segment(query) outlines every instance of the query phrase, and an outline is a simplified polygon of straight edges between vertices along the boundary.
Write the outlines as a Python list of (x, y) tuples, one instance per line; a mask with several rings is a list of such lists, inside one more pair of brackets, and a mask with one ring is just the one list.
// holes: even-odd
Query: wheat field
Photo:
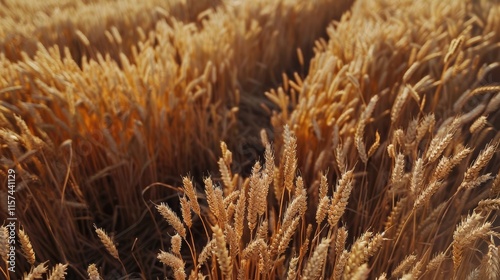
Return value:
[[(500, 222), (497, 218), (500, 202), (500, 1), (376, 0), (170, 0), (166, 1), (100, 0), (0, 0), (0, 221), (0, 279), (472, 279), (500, 279)], [(10, 270), (11, 251), (15, 251), (15, 271)], [(16, 220), (15, 230), (10, 227), (13, 209)]]

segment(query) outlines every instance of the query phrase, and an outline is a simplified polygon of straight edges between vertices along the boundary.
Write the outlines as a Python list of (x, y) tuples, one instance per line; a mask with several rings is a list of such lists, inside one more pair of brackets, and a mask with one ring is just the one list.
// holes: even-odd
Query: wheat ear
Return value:
[(316, 248), (312, 256), (308, 261), (302, 276), (302, 279), (306, 280), (313, 279), (319, 279), (321, 276), (323, 270), (324, 264), (330, 245), (331, 239), (327, 238), (323, 238), (320, 244)]
[(198, 215), (201, 215), (201, 210), (198, 202), (197, 199), (196, 191), (190, 179), (186, 177), (183, 177), (183, 184), (184, 190), (189, 199), (190, 204), (193, 211), (195, 213)]
[(35, 262), (35, 254), (32, 245), (28, 236), (24, 231), (23, 229), (19, 229), (19, 238), (21, 243), (21, 247), (24, 255), (27, 259), (29, 263), (33, 266)]
[(32, 280), (33, 279), (41, 279), (43, 276), (47, 271), (46, 261), (33, 268), (32, 269), (29, 274), (25, 275), (27, 274), (24, 275), (24, 279)]
[(90, 264), (87, 269), (87, 273), (89, 277), (89, 280), (102, 280), (102, 277), (101, 277), (95, 264)]
[(215, 253), (217, 256), (220, 268), (224, 276), (228, 278), (232, 278), (232, 265), (226, 245), (226, 241), (223, 233), (219, 226), (215, 225), (217, 226), (212, 227), (213, 235), (213, 239), (216, 239), (215, 246)]
[(56, 265), (53, 269), (48, 279), (49, 280), (60, 280), (65, 279), (66, 271), (68, 264), (56, 264)]
[(499, 249), (497, 246), (490, 244), (488, 248), (488, 253), (484, 256), (481, 264), (479, 268), (479, 275), (478, 279), (493, 280), (500, 278), (500, 264)]
[(3, 226), (0, 226), (0, 252), (1, 256), (5, 263), (8, 259), (9, 245), (9, 241), (8, 236), (9, 238), (9, 233), (7, 227)]
[(94, 225), (95, 231), (97, 234), (102, 243), (105, 247), (108, 252), (116, 259), (119, 260), (119, 256), (118, 251), (114, 243), (111, 238), (107, 235), (105, 231), (100, 228), (97, 228), (95, 224)]
[(297, 274), (297, 266), (299, 259), (299, 257), (294, 257), (290, 260), (289, 264), (287, 276), (286, 280), (296, 280)]
[(158, 211), (163, 217), (176, 231), (176, 232), (184, 238), (186, 238), (186, 231), (183, 224), (177, 215), (169, 206), (164, 203), (160, 203), (162, 204), (156, 206), (156, 207)]
[(337, 189), (334, 194), (331, 205), (328, 212), (328, 222), (330, 226), (335, 227), (343, 214), (347, 205), (350, 194), (353, 187), (353, 171), (351, 170), (344, 173), (339, 181), (337, 185)]

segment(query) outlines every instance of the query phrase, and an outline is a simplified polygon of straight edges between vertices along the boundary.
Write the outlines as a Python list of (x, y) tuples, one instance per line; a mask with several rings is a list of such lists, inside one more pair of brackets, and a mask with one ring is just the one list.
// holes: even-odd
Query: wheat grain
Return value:
[(86, 37), (84, 33), (79, 30), (77, 30), (76, 29), (75, 34), (80, 41), (87, 47), (91, 46), (90, 45), (90, 42), (88, 38)]

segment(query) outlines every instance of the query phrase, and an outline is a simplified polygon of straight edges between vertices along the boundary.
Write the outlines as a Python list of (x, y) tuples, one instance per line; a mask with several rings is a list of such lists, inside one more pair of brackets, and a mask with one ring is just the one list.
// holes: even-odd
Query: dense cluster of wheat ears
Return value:
[(7, 221), (7, 170), (16, 171), (17, 273), (7, 270), (8, 230), (4, 223), (0, 228), (0, 278), (5, 279), (309, 279), (500, 279), (500, 222), (497, 218), (500, 204), (500, 2), (484, 0), (337, 0), (253, 0), (120, 0), (2, 0), (0, 8), (0, 221)]

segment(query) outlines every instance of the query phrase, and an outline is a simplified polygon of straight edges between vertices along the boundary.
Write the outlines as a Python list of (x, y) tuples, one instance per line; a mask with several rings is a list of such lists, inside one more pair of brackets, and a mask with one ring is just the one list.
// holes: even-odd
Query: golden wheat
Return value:
[[(500, 5), (494, 1), (376, 0), (303, 2), (295, 0), (255, 1), (128, 1), (47, 1), (43, 4), (8, 0), (0, 2), (0, 178), (7, 178), (11, 168), (16, 171), (16, 213), (23, 226), (17, 233), (20, 272), (8, 273), (9, 229), (1, 226), (2, 277), (34, 279), (115, 278), (242, 279), (497, 279), (500, 272), (498, 254), (498, 217), (500, 186), (498, 148), (500, 143), (498, 77)], [(115, 233), (112, 238), (94, 224), (105, 225)], [(5, 205), (0, 213), (6, 222), (9, 208)], [(103, 245), (110, 256), (98, 254)], [(10, 194), (4, 190), (0, 194), (6, 201)]]

